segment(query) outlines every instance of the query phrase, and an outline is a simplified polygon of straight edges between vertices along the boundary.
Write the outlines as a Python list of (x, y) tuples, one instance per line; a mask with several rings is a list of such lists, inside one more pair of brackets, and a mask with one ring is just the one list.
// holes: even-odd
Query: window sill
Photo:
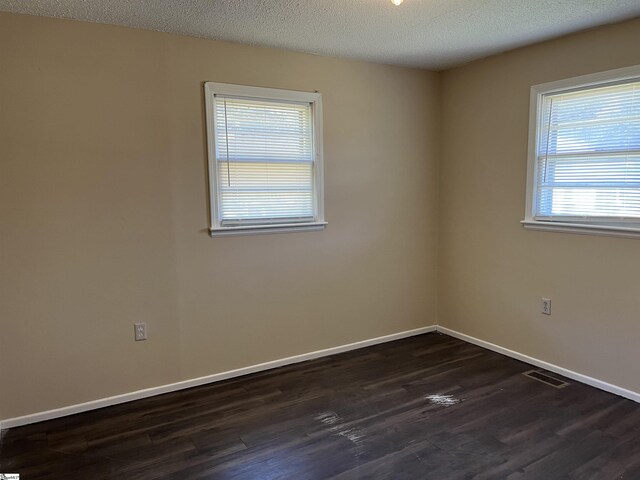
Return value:
[(640, 238), (640, 228), (634, 228), (614, 226), (587, 224), (564, 223), (556, 222), (547, 222), (532, 220), (523, 220), (521, 223), (525, 229), (543, 231), (549, 231), (565, 233), (588, 235), (595, 235), (631, 238)]
[(210, 237), (236, 236), (287, 233), (298, 232), (317, 231), (324, 230), (328, 222), (310, 222), (312, 223), (290, 224), (277, 224), (261, 225), (241, 226), (225, 227), (209, 228)]

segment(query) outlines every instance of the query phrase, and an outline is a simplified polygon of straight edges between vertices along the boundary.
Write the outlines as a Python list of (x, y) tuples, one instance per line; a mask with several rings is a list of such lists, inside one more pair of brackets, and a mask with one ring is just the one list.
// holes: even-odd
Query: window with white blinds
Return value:
[[(532, 88), (532, 108), (536, 107), (535, 124), (530, 161), (534, 163), (529, 170), (529, 205), (525, 222), (550, 222), (627, 229), (640, 229), (640, 70), (635, 68), (578, 78), (572, 86), (570, 79)], [(581, 82), (585, 80), (592, 80), (585, 84)], [(626, 74), (620, 79), (619, 73)]]
[(316, 93), (298, 92), (209, 83), (206, 84), (211, 183), (212, 233), (256, 233), (260, 231), (284, 231), (323, 227), (322, 206), (322, 173), (320, 135), (320, 95)]

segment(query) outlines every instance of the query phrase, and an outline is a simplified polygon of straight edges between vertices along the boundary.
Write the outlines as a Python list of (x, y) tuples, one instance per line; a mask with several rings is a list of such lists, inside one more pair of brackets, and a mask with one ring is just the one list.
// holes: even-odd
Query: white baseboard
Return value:
[(101, 399), (51, 410), (8, 419), (0, 420), (0, 430), (53, 419), (167, 393), (181, 390), (292, 364), (349, 351), (426, 333), (437, 331), (510, 357), (533, 365), (594, 387), (640, 403), (640, 393), (635, 392), (558, 366), (456, 331), (442, 326), (430, 326), (420, 328), (316, 351), (215, 374)]
[(437, 331), (507, 356), (533, 365), (577, 381), (597, 388), (640, 403), (640, 393), (635, 392), (564, 368), (529, 356), (517, 352), (459, 332), (442, 326), (438, 326)]
[(413, 336), (436, 331), (437, 326), (433, 325), (339, 346), (311, 352), (224, 372), (133, 392), (51, 410), (8, 419), (0, 420), (0, 429), (6, 429), (57, 418), (119, 404), (211, 383), (313, 359), (345, 352)]

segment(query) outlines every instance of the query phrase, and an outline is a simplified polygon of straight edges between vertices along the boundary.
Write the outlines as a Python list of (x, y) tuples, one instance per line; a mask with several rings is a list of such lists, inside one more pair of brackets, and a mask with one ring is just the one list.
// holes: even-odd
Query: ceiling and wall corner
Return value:
[(0, 11), (73, 19), (132, 27), (331, 56), (343, 57), (387, 64), (441, 70), (503, 51), (589, 28), (630, 18), (640, 14), (640, 2), (636, 0), (439, 0), (406, 0), (398, 8), (389, 0), (328, 0), (318, 1), (296, 0), (181, 0), (56, 0), (0, 0)]

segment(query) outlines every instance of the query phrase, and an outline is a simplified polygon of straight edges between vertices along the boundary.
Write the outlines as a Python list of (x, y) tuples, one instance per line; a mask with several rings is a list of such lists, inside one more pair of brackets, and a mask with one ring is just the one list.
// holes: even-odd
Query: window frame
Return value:
[[(322, 107), (322, 95), (318, 92), (308, 92), (213, 82), (204, 82), (207, 145), (208, 151), (208, 186), (210, 223), (209, 228), (209, 234), (213, 237), (222, 236), (249, 235), (323, 230), (327, 224), (324, 218), (324, 179), (323, 156)], [(289, 222), (261, 224), (249, 224), (226, 226), (222, 226), (222, 220), (219, 216), (218, 181), (218, 172), (216, 154), (216, 120), (214, 102), (217, 95), (247, 99), (254, 99), (278, 102), (310, 103), (312, 121), (313, 169), (314, 219), (309, 222)]]
[(561, 232), (566, 233), (613, 236), (633, 238), (640, 237), (640, 222), (630, 222), (626, 225), (615, 224), (615, 219), (610, 221), (603, 219), (591, 221), (587, 219), (578, 221), (539, 220), (535, 218), (537, 207), (536, 203), (537, 195), (538, 161), (537, 161), (540, 121), (543, 114), (543, 103), (545, 95), (584, 90), (608, 85), (636, 80), (640, 80), (640, 65), (637, 65), (540, 84), (532, 86), (530, 92), (530, 105), (526, 195), (526, 202), (524, 219), (521, 223), (525, 229)]

